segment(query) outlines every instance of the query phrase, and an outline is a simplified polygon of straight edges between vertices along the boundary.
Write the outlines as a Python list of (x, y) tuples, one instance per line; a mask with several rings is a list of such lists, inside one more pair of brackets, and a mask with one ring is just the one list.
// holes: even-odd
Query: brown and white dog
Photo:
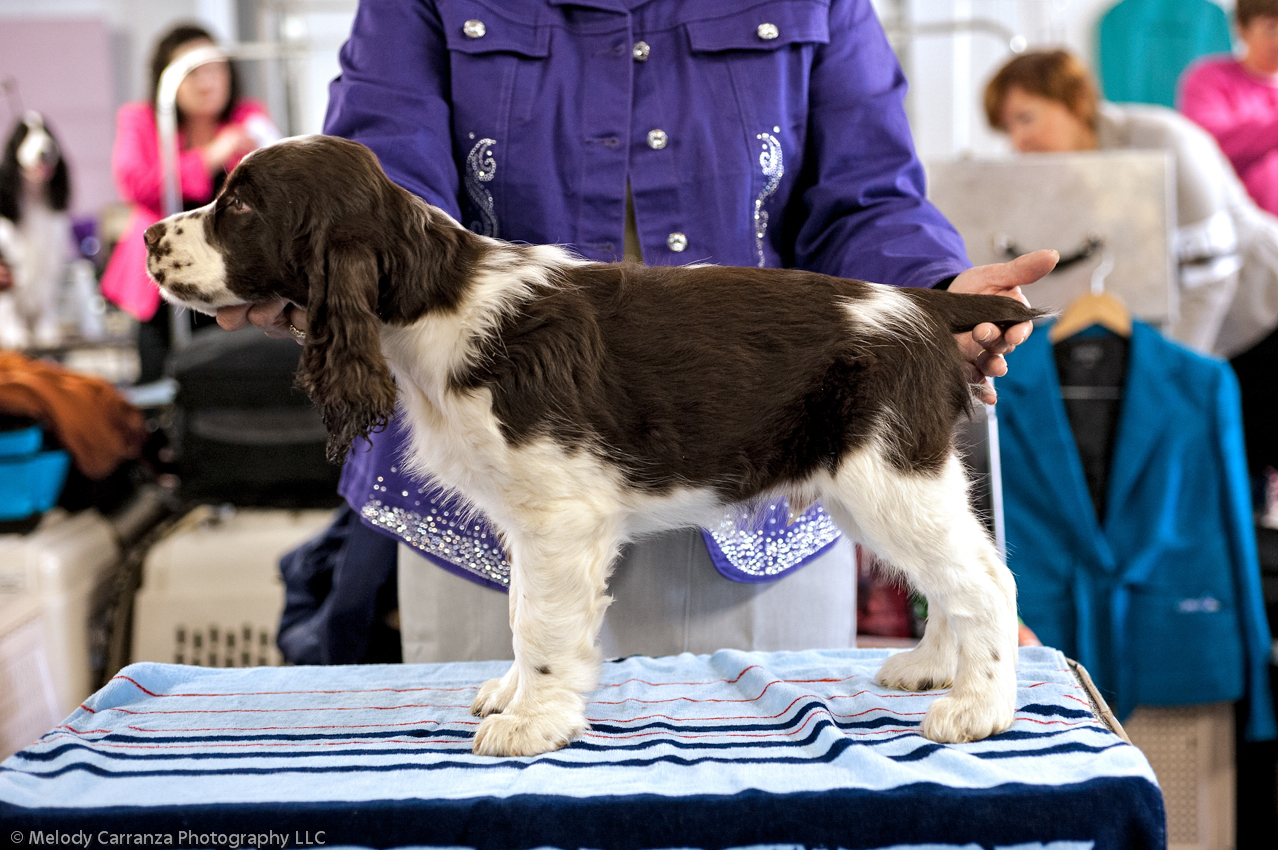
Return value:
[(729, 505), (785, 494), (800, 505), (819, 499), (844, 531), (899, 569), (929, 599), (929, 621), (920, 647), (888, 658), (877, 677), (883, 685), (908, 690), (953, 687), (931, 705), (920, 730), (933, 741), (962, 742), (1001, 732), (1013, 722), (1017, 628), (1014, 581), (969, 506), (965, 476), (952, 444), (953, 427), (972, 401), (954, 334), (986, 321), (1007, 325), (1038, 315), (1011, 298), (895, 288), (799, 271), (713, 267), (648, 267), (585, 262), (551, 246), (519, 246), (476, 235), (387, 179), (366, 147), (336, 138), (309, 137), (262, 148), (240, 163), (213, 204), (160, 222), (147, 231), (148, 269), (168, 300), (201, 311), (282, 297), (306, 309), (309, 323), (298, 379), (324, 415), (333, 460), (397, 413), (411, 426), (411, 462), (418, 473), (457, 492), (499, 527), (513, 564), (509, 594), (516, 660), (506, 675), (482, 686), (472, 707), (483, 718), (473, 745), (477, 754), (532, 755), (565, 746), (586, 728), (584, 695), (598, 683), (596, 636), (607, 605), (606, 580), (622, 543), (639, 535), (712, 521)]

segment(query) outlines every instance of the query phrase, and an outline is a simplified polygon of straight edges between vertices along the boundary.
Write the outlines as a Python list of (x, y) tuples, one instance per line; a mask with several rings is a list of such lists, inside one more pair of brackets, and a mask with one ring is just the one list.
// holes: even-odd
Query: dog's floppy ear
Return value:
[(317, 252), (308, 267), (308, 333), (296, 381), (318, 407), (328, 432), (327, 456), (331, 462), (343, 461), (354, 439), (385, 426), (395, 410), (396, 388), (380, 348), (378, 306), (378, 262), (375, 254), (367, 245), (337, 244)]

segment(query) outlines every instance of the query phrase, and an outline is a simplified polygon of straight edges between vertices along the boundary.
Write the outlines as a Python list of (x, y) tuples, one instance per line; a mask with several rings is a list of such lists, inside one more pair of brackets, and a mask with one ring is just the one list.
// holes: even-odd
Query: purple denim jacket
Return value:
[[(969, 267), (961, 237), (925, 198), (923, 172), (914, 150), (902, 104), (907, 83), (868, 0), (383, 0), (361, 3), (331, 91), (324, 132), (357, 140), (374, 149), (389, 177), (476, 231), (512, 241), (563, 244), (590, 260), (615, 261), (622, 256), (626, 189), (629, 180), (644, 261), (650, 264), (710, 263), (751, 266), (786, 266), (904, 286), (931, 286)], [(367, 522), (403, 540), (450, 570), (504, 588), (510, 568), (486, 523), (459, 519), (456, 504), (398, 470), (402, 439), (394, 425), (351, 453), (340, 492)], [(744, 581), (770, 580), (803, 563), (837, 539), (837, 531), (818, 505), (791, 525), (783, 502), (748, 522), (726, 522), (704, 533), (712, 558), (725, 576)]]

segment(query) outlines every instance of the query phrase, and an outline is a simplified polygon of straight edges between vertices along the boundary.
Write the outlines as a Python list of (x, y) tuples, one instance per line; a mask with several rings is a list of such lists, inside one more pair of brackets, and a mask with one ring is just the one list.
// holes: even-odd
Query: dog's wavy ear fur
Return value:
[(378, 307), (379, 273), (377, 256), (368, 245), (349, 244), (332, 244), (315, 254), (308, 269), (308, 330), (297, 378), (298, 386), (306, 392), (319, 409), (328, 432), (327, 456), (335, 464), (344, 460), (354, 439), (383, 428), (395, 412), (396, 388), (380, 348)]

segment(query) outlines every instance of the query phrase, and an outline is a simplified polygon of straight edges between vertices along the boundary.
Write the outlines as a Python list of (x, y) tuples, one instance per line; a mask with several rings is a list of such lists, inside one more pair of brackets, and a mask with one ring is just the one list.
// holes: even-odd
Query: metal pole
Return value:
[(1006, 529), (1002, 477), (1001, 456), (996, 405), (985, 405), (989, 459), (991, 510), (994, 529), (995, 544), (1000, 557), (1005, 564), (1007, 560)]
[[(187, 75), (201, 65), (230, 59), (263, 60), (284, 56), (288, 51), (279, 45), (271, 43), (244, 43), (225, 46), (208, 45), (191, 50), (171, 62), (161, 74), (156, 103), (157, 135), (162, 177), (162, 211), (166, 217), (182, 211), (182, 201), (178, 168), (179, 150), (176, 98), (178, 89)], [(173, 348), (178, 349), (189, 344), (191, 333), (189, 323), (179, 308), (171, 307), (170, 337)]]

